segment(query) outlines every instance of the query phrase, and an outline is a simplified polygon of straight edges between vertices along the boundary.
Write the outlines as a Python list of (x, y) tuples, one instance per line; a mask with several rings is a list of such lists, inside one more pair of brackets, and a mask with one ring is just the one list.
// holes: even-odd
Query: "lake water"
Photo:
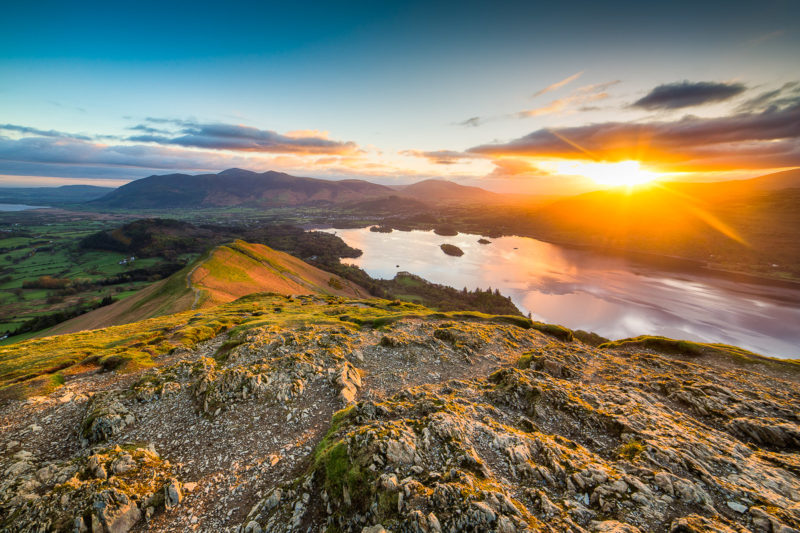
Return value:
[(39, 209), (46, 208), (46, 206), (36, 206), (21, 204), (12, 204), (0, 203), (0, 211), (21, 211), (31, 209)]
[[(800, 358), (800, 289), (740, 282), (701, 273), (665, 270), (620, 257), (603, 255), (584, 250), (567, 248), (524, 237), (501, 237), (486, 245), (477, 243), (480, 236), (465, 234), (446, 237), (423, 231), (377, 233), (364, 229), (326, 230), (337, 234), (348, 244), (364, 251), (360, 258), (343, 260), (361, 267), (374, 278), (391, 279), (398, 271), (407, 271), (433, 282), (459, 288), (496, 288), (511, 298), (520, 310), (538, 320), (595, 332), (607, 338), (616, 339), (646, 334), (706, 342), (719, 342), (740, 346), (759, 353), (777, 357)], [(446, 256), (438, 246), (443, 243), (455, 244), (465, 252), (461, 257)]]

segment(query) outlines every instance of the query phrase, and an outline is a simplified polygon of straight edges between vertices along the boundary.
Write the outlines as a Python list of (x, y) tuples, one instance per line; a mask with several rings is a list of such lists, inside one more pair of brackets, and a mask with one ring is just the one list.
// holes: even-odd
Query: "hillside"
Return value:
[(318, 204), (331, 204), (360, 201), (396, 194), (393, 189), (361, 180), (347, 180), (335, 181), (291, 176), (284, 173), (270, 171), (258, 173), (240, 169), (231, 169), (215, 174), (194, 175), (178, 174), (152, 176), (133, 181), (90, 203), (94, 207), (107, 208), (140, 209), (191, 208), (244, 206), (249, 207), (267, 207)]
[(444, 204), (453, 203), (464, 205), (474, 204), (497, 203), (502, 200), (504, 196), (476, 187), (466, 186), (448, 181), (435, 179), (428, 179), (410, 185), (395, 187), (402, 195), (426, 203)]
[(745, 181), (695, 184), (668, 184), (633, 190), (598, 191), (560, 200), (534, 212), (528, 220), (536, 227), (536, 235), (553, 240), (615, 249), (685, 257), (707, 263), (715, 267), (779, 278), (800, 279), (800, 240), (797, 235), (800, 224), (800, 171), (789, 171)]
[(111, 192), (114, 188), (88, 185), (65, 185), (57, 187), (22, 187), (18, 188), (4, 187), (0, 188), (0, 203), (17, 203), (41, 205), (81, 203), (99, 198)]
[(125, 299), (74, 318), (42, 332), (38, 336), (48, 336), (129, 323), (188, 310), (212, 307), (252, 293), (269, 292), (286, 295), (302, 295), (313, 294), (355, 297), (369, 297), (369, 292), (351, 282), (312, 266), (288, 254), (274, 250), (264, 245), (248, 243), (238, 240), (229, 244), (216, 247), (208, 254), (166, 279), (155, 283)]
[(218, 306), (106, 329), (23, 342), (0, 350), (0, 470), (0, 529), (14, 531), (242, 531), (347, 531), (372, 533), (409, 531), (688, 532), (788, 532), (800, 528), (800, 427), (796, 410), (800, 397), (798, 364), (767, 359), (731, 347), (633, 340), (594, 348), (575, 340), (569, 330), (514, 317), (464, 313), (436, 313), (411, 303), (312, 296), (289, 297), (260, 294)]

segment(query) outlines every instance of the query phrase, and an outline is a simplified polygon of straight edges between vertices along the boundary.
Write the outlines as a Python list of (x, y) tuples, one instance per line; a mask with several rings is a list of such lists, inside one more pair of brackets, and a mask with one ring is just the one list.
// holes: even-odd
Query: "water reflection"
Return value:
[[(498, 288), (524, 312), (530, 312), (536, 319), (594, 332), (613, 339), (645, 334), (652, 334), (699, 341), (730, 343), (768, 355), (783, 357), (800, 358), (800, 290), (731, 281), (701, 274), (656, 269), (621, 258), (598, 255), (585, 250), (566, 248), (524, 237), (501, 237), (487, 245), (479, 244), (477, 234), (446, 237), (423, 231), (375, 233), (365, 229), (334, 230), (350, 245), (363, 250), (362, 257), (350, 261), (366, 270), (372, 277), (390, 279), (399, 271), (409, 271), (433, 282), (460, 288)], [(463, 257), (446, 256), (438, 247), (444, 243), (454, 244), (464, 251)]]

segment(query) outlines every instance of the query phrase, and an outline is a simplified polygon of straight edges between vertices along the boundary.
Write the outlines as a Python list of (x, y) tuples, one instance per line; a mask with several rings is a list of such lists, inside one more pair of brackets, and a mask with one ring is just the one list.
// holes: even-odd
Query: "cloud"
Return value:
[(754, 97), (744, 102), (737, 107), (737, 111), (746, 112), (762, 111), (772, 107), (782, 107), (791, 105), (795, 103), (800, 103), (800, 82), (794, 81), (786, 83), (777, 89), (765, 91)]
[(758, 45), (763, 43), (777, 38), (781, 36), (785, 33), (783, 30), (777, 30), (754, 37), (745, 43), (752, 46)]
[(67, 165), (136, 167), (163, 169), (200, 169), (213, 168), (220, 165), (224, 167), (226, 158), (192, 151), (172, 148), (135, 145), (107, 145), (73, 138), (27, 137), (18, 140), (0, 139), (0, 160), (5, 164), (9, 162), (37, 163)]
[(660, 85), (651, 90), (647, 95), (630, 105), (648, 110), (667, 109), (677, 109), (724, 101), (743, 93), (746, 89), (746, 85), (739, 83), (695, 82), (685, 81)]
[(165, 129), (152, 127), (145, 124), (137, 124), (137, 125), (126, 128), (133, 131), (140, 131), (147, 134), (169, 134), (173, 132)]
[(411, 150), (400, 151), (401, 155), (424, 158), (435, 164), (446, 165), (453, 164), (480, 157), (479, 155), (464, 152), (448, 150), (429, 151)]
[(662, 168), (678, 169), (717, 168), (774, 168), (786, 166), (800, 166), (800, 102), (780, 109), (772, 108), (759, 113), (743, 113), (717, 118), (702, 118), (690, 116), (674, 121), (637, 123), (609, 122), (576, 127), (555, 129), (540, 129), (520, 138), (504, 143), (482, 145), (471, 148), (466, 152), (494, 157), (518, 156), (522, 157), (582, 159), (613, 161), (632, 159), (658, 164)]
[(570, 76), (562, 80), (552, 84), (540, 90), (533, 95), (533, 97), (537, 97), (546, 93), (557, 90), (566, 85), (578, 79), (583, 73), (583, 70)]
[[(327, 132), (298, 130), (283, 135), (253, 128), (239, 127), (221, 128), (219, 124), (208, 127), (188, 121), (167, 120), (148, 120), (131, 128), (144, 134), (122, 139), (96, 134), (92, 139), (73, 136), (59, 132), (12, 125), (8, 130), (28, 136), (17, 138), (0, 135), (0, 174), (13, 175), (70, 177), (93, 179), (133, 179), (166, 172), (214, 172), (233, 167), (247, 168), (255, 170), (278, 170), (300, 175), (312, 174), (321, 177), (339, 178), (369, 175), (402, 176), (403, 169), (390, 167), (353, 144), (329, 140)], [(147, 133), (150, 124), (164, 125), (164, 133)], [(222, 146), (230, 147), (232, 142), (240, 143), (234, 151), (221, 150)], [(190, 135), (202, 137), (202, 141), (181, 139)], [(258, 144), (254, 149), (241, 145), (244, 141)], [(139, 144), (132, 144), (134, 138), (142, 139)], [(218, 137), (226, 143), (217, 142)]]
[(484, 119), (478, 116), (474, 116), (467, 119), (463, 121), (456, 123), (457, 125), (469, 127), (477, 127), (485, 122)]
[(359, 151), (355, 143), (331, 140), (319, 132), (293, 132), (289, 134), (282, 134), (269, 130), (263, 130), (249, 126), (225, 124), (206, 124), (164, 119), (165, 123), (149, 117), (149, 122), (178, 124), (182, 127), (178, 133), (170, 135), (147, 134), (128, 137), (129, 141), (151, 143), (217, 150), (270, 153), (331, 154), (351, 154)]
[(63, 137), (86, 140), (90, 140), (90, 137), (84, 135), (72, 134), (67, 133), (54, 130), (42, 130), (37, 128), (11, 124), (0, 124), (0, 130), (11, 131), (22, 134), (35, 135), (45, 137)]
[(562, 112), (575, 105), (578, 105), (582, 107), (586, 104), (595, 102), (609, 98), (608, 88), (620, 83), (619, 79), (608, 82), (584, 86), (574, 91), (567, 96), (553, 101), (544, 106), (528, 110), (524, 110), (514, 114), (518, 118), (527, 118)]
[(487, 177), (507, 178), (511, 177), (524, 176), (535, 174), (546, 174), (526, 160), (511, 158), (502, 158), (492, 161), (494, 169)]
[[(612, 81), (584, 86), (577, 89), (565, 97), (554, 100), (543, 106), (514, 113), (489, 117), (475, 116), (455, 124), (467, 127), (476, 127), (492, 121), (511, 119), (522, 119), (565, 112), (571, 112), (576, 109), (580, 111), (591, 111), (599, 109), (598, 107), (585, 105), (609, 98), (608, 88), (620, 83), (620, 79)], [(581, 72), (540, 91), (535, 96), (562, 86), (580, 76)]]

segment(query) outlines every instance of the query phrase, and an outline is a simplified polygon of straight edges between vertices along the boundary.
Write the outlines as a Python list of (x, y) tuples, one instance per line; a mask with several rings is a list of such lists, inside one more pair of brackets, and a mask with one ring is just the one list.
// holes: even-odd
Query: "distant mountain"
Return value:
[(0, 203), (18, 203), (35, 205), (73, 203), (84, 203), (101, 197), (111, 192), (115, 188), (87, 185), (67, 185), (58, 187), (4, 188), (0, 188)]
[(800, 168), (765, 175), (750, 179), (699, 183), (677, 182), (668, 182), (664, 186), (702, 198), (707, 197), (711, 200), (743, 195), (751, 195), (755, 193), (767, 191), (774, 191), (786, 189), (800, 188)]
[(403, 196), (409, 197), (425, 203), (457, 203), (461, 204), (480, 203), (496, 203), (502, 201), (504, 196), (478, 187), (466, 186), (444, 180), (434, 179), (429, 179), (409, 185), (394, 187)]
[(231, 169), (215, 174), (194, 175), (178, 174), (152, 176), (131, 182), (90, 203), (99, 207), (134, 209), (191, 208), (227, 207), (234, 206), (257, 207), (290, 206), (318, 204), (335, 204), (368, 200), (398, 194), (393, 189), (361, 180), (344, 180), (336, 181), (294, 176), (274, 171), (258, 173), (240, 169)]

